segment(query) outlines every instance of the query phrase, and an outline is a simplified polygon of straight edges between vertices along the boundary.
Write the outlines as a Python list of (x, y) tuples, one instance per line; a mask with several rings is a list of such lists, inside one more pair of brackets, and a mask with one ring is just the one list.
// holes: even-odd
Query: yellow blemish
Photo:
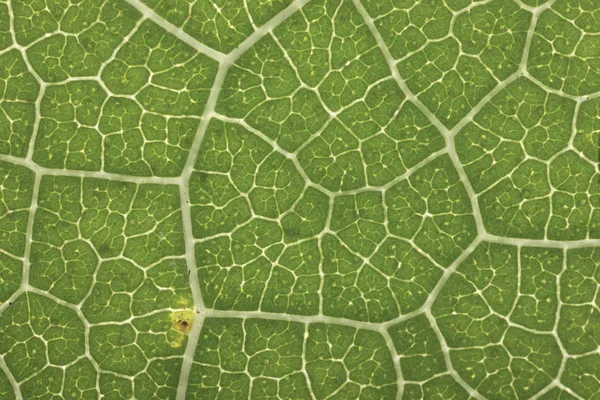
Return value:
[(169, 338), (168, 340), (172, 347), (181, 347), (187, 337), (188, 333), (191, 331), (195, 317), (195, 313), (193, 309), (189, 309), (187, 310), (179, 311), (171, 313), (171, 321), (173, 330), (171, 332), (168, 336)]
[(181, 347), (185, 340), (188, 334), (191, 330), (193, 325), (195, 314), (193, 310), (184, 310), (171, 313), (171, 320), (173, 331), (168, 335), (169, 339), (168, 340), (172, 347)]
[(178, 305), (182, 308), (187, 308), (190, 306), (191, 302), (189, 298), (181, 296), (177, 301), (177, 305)]
[(175, 312), (171, 314), (171, 318), (174, 329), (178, 332), (185, 334), (189, 333), (193, 325), (195, 314), (193, 310), (184, 310), (182, 311)]
[(186, 335), (182, 334), (183, 333), (176, 332), (173, 336), (169, 341), (170, 345), (174, 348), (178, 348), (181, 347), (184, 341), (184, 339)]

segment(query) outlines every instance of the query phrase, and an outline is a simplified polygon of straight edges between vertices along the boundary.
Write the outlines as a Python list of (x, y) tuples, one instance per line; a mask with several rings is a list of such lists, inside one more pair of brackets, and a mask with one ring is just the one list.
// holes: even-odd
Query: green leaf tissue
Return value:
[(0, 0), (0, 400), (247, 400), (600, 400), (600, 2), (593, 0)]

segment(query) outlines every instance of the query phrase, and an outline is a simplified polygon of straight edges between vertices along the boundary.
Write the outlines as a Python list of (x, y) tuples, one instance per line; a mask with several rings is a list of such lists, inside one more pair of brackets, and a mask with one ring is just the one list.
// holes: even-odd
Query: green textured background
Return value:
[(600, 400), (600, 2), (587, 0), (0, 0), (0, 399), (16, 399), (340, 399), (481, 399)]

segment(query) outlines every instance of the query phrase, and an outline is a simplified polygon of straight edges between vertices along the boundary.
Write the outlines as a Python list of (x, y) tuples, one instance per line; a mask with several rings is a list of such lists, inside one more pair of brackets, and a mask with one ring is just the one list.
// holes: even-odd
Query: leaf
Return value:
[(588, 0), (0, 0), (0, 399), (365, 399), (599, 399), (600, 379), (600, 6)]

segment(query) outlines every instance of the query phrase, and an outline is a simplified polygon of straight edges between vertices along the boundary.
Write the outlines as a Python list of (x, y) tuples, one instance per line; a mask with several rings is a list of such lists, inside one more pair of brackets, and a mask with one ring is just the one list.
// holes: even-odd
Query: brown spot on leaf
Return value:
[(173, 326), (175, 330), (182, 333), (187, 334), (191, 329), (194, 320), (195, 314), (193, 310), (184, 310), (186, 311), (175, 312), (172, 316)]

